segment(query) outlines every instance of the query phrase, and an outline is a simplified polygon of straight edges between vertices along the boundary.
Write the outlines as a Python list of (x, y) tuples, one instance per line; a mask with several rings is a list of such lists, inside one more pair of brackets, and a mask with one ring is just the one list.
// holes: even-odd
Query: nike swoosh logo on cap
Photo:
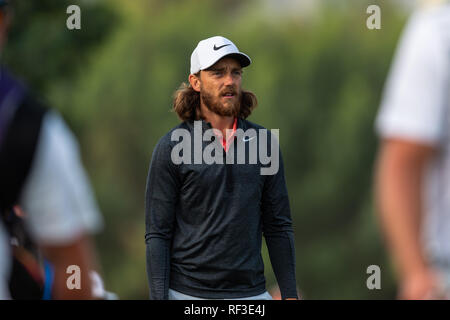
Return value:
[(216, 51), (222, 48), (223, 47), (231, 45), (229, 44), (224, 44), (226, 45), (222, 45), (218, 47), (215, 46), (217, 45), (214, 45), (213, 50)]

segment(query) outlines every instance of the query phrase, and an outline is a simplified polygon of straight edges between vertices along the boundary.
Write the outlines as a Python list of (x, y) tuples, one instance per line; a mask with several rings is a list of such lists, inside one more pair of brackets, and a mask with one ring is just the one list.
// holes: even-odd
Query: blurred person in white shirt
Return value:
[[(91, 234), (101, 229), (103, 221), (98, 209), (86, 174), (81, 162), (77, 141), (59, 114), (43, 106), (22, 83), (13, 78), (3, 66), (0, 75), (0, 206), (2, 211), (18, 203), (23, 208), (27, 215), (26, 223), (30, 233), (44, 254), (53, 266), (54, 274), (52, 297), (56, 299), (89, 299), (93, 297), (93, 289), (90, 274), (96, 267), (94, 247), (91, 238)], [(8, 287), (8, 279), (11, 269), (11, 253), (10, 240), (1, 220), (0, 223), (0, 299), (11, 299)], [(4, 46), (11, 17), (9, 8), (10, 1), (0, 0), (0, 51)], [(71, 275), (65, 272), (70, 265), (79, 266), (81, 289), (70, 289), (67, 285), (67, 278)]]
[(376, 121), (376, 128), (381, 140), (377, 164), (376, 183), (376, 196), (381, 225), (396, 268), (399, 285), (398, 297), (402, 299), (437, 299), (450, 297), (450, 6), (448, 2), (440, 5), (429, 6), (414, 13), (410, 19), (401, 37), (387, 81), (381, 106)]

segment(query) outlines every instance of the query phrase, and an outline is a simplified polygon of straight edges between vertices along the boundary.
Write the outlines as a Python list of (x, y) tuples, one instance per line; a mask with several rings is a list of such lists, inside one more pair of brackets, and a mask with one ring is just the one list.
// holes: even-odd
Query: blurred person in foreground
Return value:
[(377, 164), (376, 183), (376, 197), (381, 224), (396, 268), (399, 284), (398, 299), (438, 299), (450, 297), (450, 3), (419, 10), (410, 19), (402, 35), (387, 82), (381, 107), (375, 124), (381, 140)]
[[(2, 213), (19, 204), (28, 217), (23, 221), (27, 226), (27, 230), (53, 267), (53, 283), (51, 295), (53, 299), (90, 299), (93, 295), (90, 273), (95, 267), (95, 256), (89, 233), (99, 230), (103, 223), (93, 196), (89, 182), (80, 160), (78, 146), (75, 138), (59, 114), (47, 108), (33, 96), (23, 84), (12, 77), (4, 66), (0, 71), (0, 208)], [(4, 221), (0, 220), (0, 299), (10, 299), (11, 295), (8, 286), (8, 282), (12, 266), (12, 249)], [(0, 0), (0, 51), (5, 46), (8, 28), (12, 17), (10, 1)], [(80, 289), (68, 289), (67, 282), (69, 275), (65, 272), (71, 264), (80, 267)]]
[[(191, 65), (188, 85), (183, 84), (174, 96), (174, 110), (182, 121), (159, 141), (154, 150), (148, 174), (146, 196), (146, 224), (147, 268), (151, 299), (189, 300), (206, 299), (253, 299), (270, 300), (272, 296), (266, 291), (263, 261), (261, 254), (262, 234), (265, 237), (273, 269), (280, 287), (282, 299), (297, 299), (295, 272), (295, 248), (289, 202), (281, 156), (277, 173), (265, 175), (260, 173), (261, 163), (250, 164), (235, 162), (238, 155), (236, 145), (243, 145), (241, 156), (253, 156), (250, 145), (256, 146), (256, 131), (271, 134), (262, 127), (246, 120), (258, 103), (253, 93), (242, 90), (242, 69), (251, 63), (250, 58), (239, 51), (231, 41), (223, 37), (215, 36), (199, 42), (191, 56)], [(220, 161), (213, 163), (197, 162), (194, 155), (204, 156), (212, 145)], [(185, 161), (175, 163), (173, 155), (180, 153), (177, 135), (183, 136), (183, 141), (194, 139), (182, 153)], [(240, 135), (243, 131), (248, 132), (253, 129), (254, 134), (248, 137)], [(279, 149), (277, 143), (271, 155), (278, 155)], [(228, 155), (234, 160), (233, 164), (228, 162)], [(275, 146), (270, 136), (267, 141)]]

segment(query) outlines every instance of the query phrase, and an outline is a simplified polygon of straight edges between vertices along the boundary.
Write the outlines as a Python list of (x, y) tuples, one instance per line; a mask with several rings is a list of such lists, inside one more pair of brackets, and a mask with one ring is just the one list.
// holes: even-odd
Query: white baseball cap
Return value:
[(233, 56), (239, 61), (242, 67), (245, 67), (251, 64), (251, 59), (245, 54), (239, 51), (235, 44), (225, 37), (219, 36), (215, 36), (200, 41), (194, 50), (191, 56), (190, 74), (194, 74), (200, 71), (208, 68), (217, 62), (217, 61), (226, 56)]

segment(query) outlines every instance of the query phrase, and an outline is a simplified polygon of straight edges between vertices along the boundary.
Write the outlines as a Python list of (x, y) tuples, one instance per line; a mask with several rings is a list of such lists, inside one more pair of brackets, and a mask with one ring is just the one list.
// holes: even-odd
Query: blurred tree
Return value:
[[(23, 78), (31, 87), (40, 92), (44, 92), (51, 83), (62, 81), (70, 84), (77, 72), (85, 72), (88, 64), (88, 58), (92, 51), (104, 41), (118, 23), (117, 16), (111, 8), (105, 1), (96, 0), (92, 1), (53, 0), (21, 1), (12, 1), (13, 18), (7, 45), (2, 56), (2, 62), (10, 67), (15, 74)], [(81, 30), (68, 30), (66, 26), (66, 19), (70, 16), (66, 12), (67, 7), (72, 4), (79, 4), (81, 11)]]

